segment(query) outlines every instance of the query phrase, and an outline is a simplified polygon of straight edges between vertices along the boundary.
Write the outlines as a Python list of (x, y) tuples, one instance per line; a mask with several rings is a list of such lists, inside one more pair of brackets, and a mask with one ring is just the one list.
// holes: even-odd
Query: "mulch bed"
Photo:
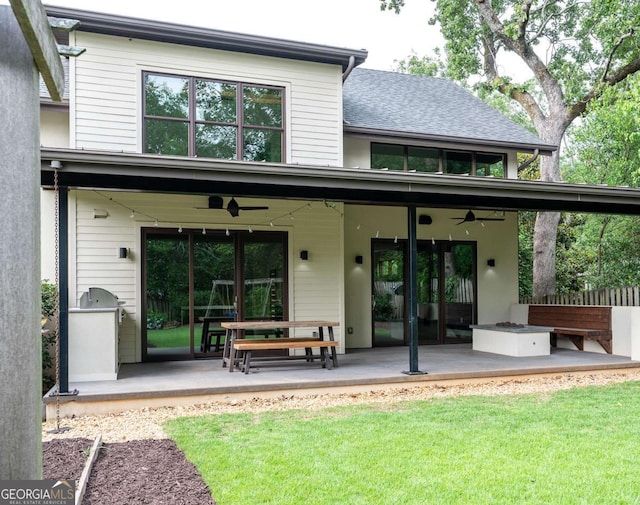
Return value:
[[(87, 484), (83, 505), (120, 505), (124, 504), (171, 505), (215, 505), (208, 488), (195, 468), (171, 440), (137, 440), (120, 443), (111, 443), (103, 444), (99, 451)], [(43, 442), (43, 479), (73, 479), (78, 483), (93, 441), (85, 438), (67, 438)]]

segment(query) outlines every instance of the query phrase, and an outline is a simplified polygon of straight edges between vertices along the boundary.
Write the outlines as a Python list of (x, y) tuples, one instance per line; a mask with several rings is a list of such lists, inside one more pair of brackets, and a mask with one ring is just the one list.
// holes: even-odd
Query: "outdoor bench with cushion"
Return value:
[(558, 336), (567, 337), (580, 351), (584, 350), (584, 339), (597, 341), (607, 353), (612, 354), (612, 334), (611, 307), (605, 306), (557, 305), (529, 305), (528, 324), (530, 325), (550, 327), (551, 345), (556, 346)]

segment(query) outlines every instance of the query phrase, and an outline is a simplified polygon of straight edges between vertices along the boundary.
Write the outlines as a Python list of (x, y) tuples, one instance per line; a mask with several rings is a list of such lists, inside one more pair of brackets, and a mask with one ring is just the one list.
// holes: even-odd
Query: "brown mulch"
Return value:
[[(90, 474), (82, 505), (120, 505), (124, 504), (175, 505), (215, 505), (208, 488), (192, 463), (189, 462), (173, 441), (166, 439), (158, 440), (149, 439), (103, 444)], [(78, 483), (93, 441), (85, 438), (60, 438), (43, 443), (43, 479), (73, 479)]]

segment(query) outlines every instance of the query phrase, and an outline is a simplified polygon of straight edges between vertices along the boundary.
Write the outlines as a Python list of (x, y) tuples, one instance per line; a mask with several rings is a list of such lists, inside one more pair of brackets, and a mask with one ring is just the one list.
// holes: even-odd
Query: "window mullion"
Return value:
[(236, 133), (237, 137), (237, 158), (240, 162), (244, 160), (244, 139), (243, 131), (244, 125), (244, 100), (243, 102), (244, 94), (244, 84), (239, 83), (237, 89), (238, 89), (236, 105), (236, 113), (237, 129)]
[(189, 114), (189, 156), (196, 156), (196, 93), (195, 78), (190, 76), (189, 81), (189, 108), (188, 106)]

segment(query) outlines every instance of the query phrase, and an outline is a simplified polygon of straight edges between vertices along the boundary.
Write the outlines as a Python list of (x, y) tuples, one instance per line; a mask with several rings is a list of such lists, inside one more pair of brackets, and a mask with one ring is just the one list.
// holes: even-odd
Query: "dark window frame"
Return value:
[[(147, 121), (152, 120), (183, 123), (188, 125), (187, 151), (187, 157), (197, 157), (196, 147), (196, 132), (198, 125), (229, 127), (236, 128), (235, 136), (236, 140), (234, 160), (246, 161), (244, 157), (244, 130), (257, 130), (271, 132), (276, 132), (280, 134), (280, 160), (272, 162), (284, 164), (286, 156), (286, 88), (281, 86), (220, 79), (216, 79), (153, 71), (142, 71), (142, 136), (143, 152), (147, 153), (146, 149), (147, 139)], [(147, 76), (153, 76), (183, 79), (188, 80), (188, 118), (183, 118), (151, 115), (146, 113), (146, 84)], [(235, 123), (197, 119), (196, 108), (197, 103), (196, 88), (196, 81), (204, 81), (219, 84), (234, 85), (236, 89), (236, 112)], [(249, 124), (244, 123), (244, 88), (261, 88), (280, 91), (281, 95), (281, 123), (280, 127)]]
[(409, 161), (409, 149), (427, 149), (439, 152), (438, 172), (417, 170), (418, 173), (425, 173), (450, 174), (446, 171), (447, 159), (447, 154), (451, 153), (464, 154), (469, 154), (471, 157), (471, 168), (469, 174), (451, 174), (454, 175), (467, 175), (477, 177), (498, 177), (496, 176), (479, 174), (477, 169), (478, 163), (478, 157), (489, 156), (493, 156), (501, 158), (502, 164), (502, 178), (507, 178), (507, 154), (505, 153), (482, 151), (476, 151), (456, 149), (445, 149), (426, 146), (406, 145), (401, 145), (378, 142), (370, 142), (371, 169), (382, 169), (387, 167), (374, 167), (373, 162), (374, 150), (375, 146), (390, 146), (402, 148), (403, 166), (402, 170), (395, 169), (395, 171), (416, 172), (416, 170), (411, 168)]

